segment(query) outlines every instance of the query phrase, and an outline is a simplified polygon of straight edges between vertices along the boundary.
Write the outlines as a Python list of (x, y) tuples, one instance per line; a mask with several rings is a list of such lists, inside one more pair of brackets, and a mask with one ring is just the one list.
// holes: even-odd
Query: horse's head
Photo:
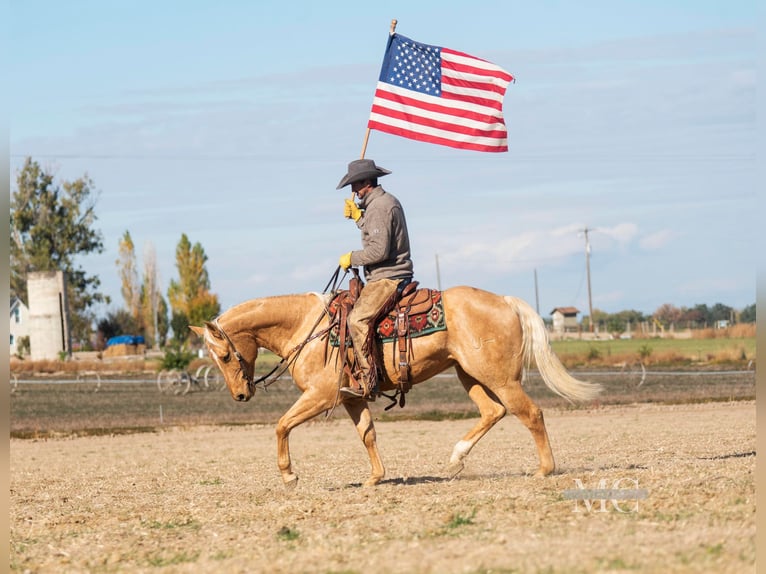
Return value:
[(204, 340), (210, 356), (222, 373), (232, 397), (238, 401), (247, 401), (251, 399), (255, 391), (254, 376), (254, 367), (258, 351), (258, 347), (254, 340), (240, 343), (241, 348), (237, 347), (230, 337), (216, 322), (206, 322), (204, 327), (190, 326), (190, 329)]

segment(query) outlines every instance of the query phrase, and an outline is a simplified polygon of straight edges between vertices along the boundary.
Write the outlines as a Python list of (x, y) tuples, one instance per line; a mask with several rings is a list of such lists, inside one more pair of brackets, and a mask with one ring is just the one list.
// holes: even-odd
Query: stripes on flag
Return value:
[(507, 152), (507, 132), (502, 112), (504, 94), (513, 77), (497, 65), (461, 52), (419, 43), (394, 33), (389, 39), (368, 122), (369, 128), (425, 142), (485, 152)]

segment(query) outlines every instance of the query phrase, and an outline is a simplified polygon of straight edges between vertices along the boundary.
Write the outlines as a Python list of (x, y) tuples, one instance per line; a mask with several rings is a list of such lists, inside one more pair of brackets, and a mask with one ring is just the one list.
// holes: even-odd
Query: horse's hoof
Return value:
[(364, 482), (362, 486), (366, 488), (367, 487), (373, 487), (377, 485), (381, 480), (381, 478), (377, 478), (371, 477)]
[(297, 485), (298, 481), (298, 476), (293, 474), (286, 478), (283, 478), (285, 488), (288, 490), (294, 490)]
[(451, 462), (447, 468), (447, 472), (450, 479), (457, 477), (463, 470), (465, 465), (462, 460), (461, 461)]
[(540, 468), (535, 474), (534, 477), (538, 478), (542, 478), (546, 477), (550, 475), (554, 472), (555, 468), (545, 469)]

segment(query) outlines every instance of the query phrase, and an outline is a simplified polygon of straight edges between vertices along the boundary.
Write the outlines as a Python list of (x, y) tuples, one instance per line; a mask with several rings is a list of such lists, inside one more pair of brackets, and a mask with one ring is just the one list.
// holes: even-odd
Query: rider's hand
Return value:
[(362, 214), (362, 211), (358, 208), (353, 199), (349, 198), (345, 199), (344, 212), (344, 217), (358, 221)]
[(352, 252), (348, 252), (340, 257), (339, 262), (340, 267), (344, 270), (347, 270), (350, 266), (351, 268), (351, 256)]

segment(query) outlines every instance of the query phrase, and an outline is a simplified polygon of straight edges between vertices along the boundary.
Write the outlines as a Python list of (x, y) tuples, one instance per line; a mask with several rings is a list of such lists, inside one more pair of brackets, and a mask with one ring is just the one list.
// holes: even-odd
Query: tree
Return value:
[(173, 331), (173, 343), (179, 346), (186, 341), (188, 337), (189, 327), (190, 323), (186, 314), (179, 311), (173, 311), (170, 323), (170, 326)]
[(67, 295), (70, 305), (70, 321), (73, 337), (78, 340), (87, 340), (90, 333), (90, 326), (94, 318), (90, 310), (95, 303), (109, 302), (109, 298), (98, 291), (100, 284), (99, 276), (90, 276), (74, 262), (77, 256), (104, 252), (101, 232), (93, 228), (96, 221), (95, 206), (97, 197), (92, 180), (86, 175), (72, 182), (63, 181), (56, 183), (53, 174), (28, 157), (16, 178), (17, 187), (12, 194), (10, 210), (10, 292), (27, 302), (27, 274), (34, 271), (65, 271), (67, 280)]
[(168, 305), (166, 299), (160, 295), (158, 302), (157, 320), (158, 345), (160, 349), (166, 345), (170, 325), (168, 317)]
[(176, 250), (176, 265), (179, 276), (178, 281), (171, 280), (168, 290), (168, 297), (173, 316), (172, 323), (175, 339), (185, 341), (188, 337), (188, 333), (180, 333), (176, 331), (176, 326), (181, 326), (182, 322), (177, 316), (183, 315), (186, 319), (186, 325), (199, 325), (215, 316), (220, 310), (220, 304), (216, 295), (210, 292), (210, 281), (205, 264), (207, 260), (204, 250), (199, 242), (192, 245), (185, 233), (182, 235)]
[(712, 322), (716, 323), (719, 321), (732, 321), (734, 315), (734, 311), (732, 307), (725, 305), (721, 303), (717, 303), (713, 305), (710, 312), (711, 316)]
[(593, 325), (594, 329), (600, 329), (605, 326), (605, 324), (609, 317), (608, 313), (597, 308), (593, 309), (593, 316), (584, 316), (582, 322), (583, 330), (590, 330), (591, 320)]
[(629, 324), (634, 330), (639, 324), (645, 320), (644, 314), (636, 310), (624, 310), (617, 313), (609, 315), (607, 321), (607, 331), (615, 335), (618, 335), (628, 330)]
[(134, 317), (126, 309), (120, 309), (116, 311), (108, 313), (107, 316), (98, 321), (96, 335), (96, 349), (101, 350), (106, 349), (106, 344), (110, 338), (124, 334), (134, 334), (137, 330), (137, 325)]
[(688, 320), (692, 322), (696, 328), (702, 328), (710, 326), (712, 323), (712, 315), (710, 310), (706, 304), (696, 304), (687, 312)]
[(653, 313), (652, 317), (658, 321), (664, 326), (670, 327), (668, 326), (678, 323), (682, 316), (682, 310), (668, 303), (664, 303)]
[(756, 323), (756, 304), (752, 304), (747, 306), (741, 311), (739, 319), (743, 323)]
[(119, 242), (119, 257), (115, 262), (118, 268), (121, 281), (121, 290), (127, 311), (131, 314), (139, 326), (143, 324), (140, 309), (140, 300), (141, 292), (138, 280), (138, 276), (135, 249), (130, 233), (126, 230)]
[[(162, 297), (159, 290), (157, 265), (156, 260), (156, 254), (152, 242), (146, 242), (144, 250), (144, 267), (143, 280), (141, 290), (141, 313), (146, 335), (148, 340), (153, 342), (155, 346), (160, 347), (161, 341), (159, 326), (163, 319), (160, 315), (160, 301)], [(167, 306), (165, 305), (165, 312), (164, 323), (167, 324), (167, 319), (166, 312)]]

